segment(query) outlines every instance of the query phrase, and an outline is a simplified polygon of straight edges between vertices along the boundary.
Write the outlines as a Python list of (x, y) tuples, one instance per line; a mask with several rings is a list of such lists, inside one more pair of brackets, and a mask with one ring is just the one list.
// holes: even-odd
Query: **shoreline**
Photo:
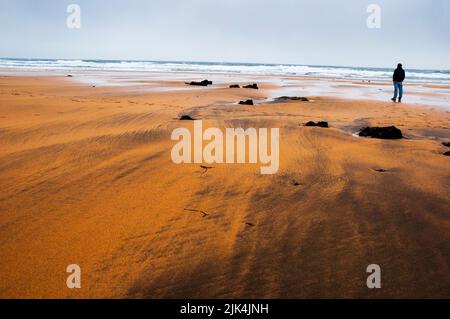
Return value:
[[(271, 98), (283, 95), (292, 96), (300, 95), (309, 96), (337, 97), (346, 99), (376, 101), (388, 101), (393, 93), (392, 82), (377, 80), (372, 81), (355, 79), (324, 78), (303, 76), (275, 76), (257, 75), (189, 72), (109, 71), (85, 71), (74, 70), (60, 71), (26, 71), (14, 70), (10, 73), (0, 67), (0, 76), (40, 76), (54, 78), (65, 77), (69, 74), (73, 76), (70, 80), (93, 86), (103, 86), (134, 87), (147, 93), (162, 90), (170, 90), (189, 89), (179, 84), (193, 80), (201, 80), (207, 78), (213, 80), (214, 84), (213, 88), (225, 86), (237, 83), (241, 84), (257, 82), (278, 88), (273, 94)], [(450, 111), (450, 85), (438, 84), (427, 82), (411, 82), (405, 81), (405, 89), (404, 104), (417, 105), (427, 107), (436, 107)], [(167, 87), (167, 83), (175, 85)]]

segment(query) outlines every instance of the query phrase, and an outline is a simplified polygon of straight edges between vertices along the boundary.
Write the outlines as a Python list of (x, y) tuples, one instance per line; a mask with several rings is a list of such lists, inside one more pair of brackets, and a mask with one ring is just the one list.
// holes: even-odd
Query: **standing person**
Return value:
[(394, 72), (393, 76), (394, 90), (394, 96), (391, 100), (396, 103), (397, 96), (399, 97), (398, 101), (400, 104), (402, 99), (403, 93), (403, 82), (405, 78), (405, 72), (403, 68), (402, 69), (402, 64), (398, 64), (397, 68)]

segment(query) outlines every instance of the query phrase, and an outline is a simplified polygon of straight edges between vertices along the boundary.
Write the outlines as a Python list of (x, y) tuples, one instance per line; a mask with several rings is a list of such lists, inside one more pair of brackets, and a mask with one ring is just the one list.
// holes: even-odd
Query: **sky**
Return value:
[[(450, 1), (443, 0), (239, 0), (7, 0), (0, 0), (0, 58), (33, 58), (192, 61), (264, 63), (380, 67), (391, 67), (401, 61), (407, 68), (450, 69)], [(73, 3), (81, 7), (81, 29), (71, 29), (67, 27), (67, 6)], [(368, 28), (366, 22), (369, 15), (366, 8), (371, 4), (378, 4), (381, 9), (381, 28)]]

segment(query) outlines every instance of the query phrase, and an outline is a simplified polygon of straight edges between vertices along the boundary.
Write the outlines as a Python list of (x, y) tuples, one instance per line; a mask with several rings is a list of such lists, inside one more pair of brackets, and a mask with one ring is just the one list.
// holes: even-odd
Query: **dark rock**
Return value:
[(244, 101), (240, 101), (239, 104), (242, 105), (254, 105), (253, 100), (248, 100)]
[(73, 77), (73, 75), (69, 75), (71, 74), (67, 75), (67, 77), (71, 77), (69, 78)]
[(257, 84), (253, 84), (249, 85), (243, 86), (243, 88), (250, 89), (254, 89), (258, 90), (259, 89)]
[(450, 142), (444, 143), (446, 142), (442, 143), (444, 145), (442, 146), (450, 147)]
[(310, 127), (317, 127), (328, 128), (329, 126), (327, 122), (323, 121), (321, 121), (316, 123), (311, 121), (307, 123), (306, 122), (305, 126)]
[(182, 121), (191, 121), (196, 120), (191, 117), (192, 116), (187, 115), (182, 115), (180, 119)]
[(389, 126), (391, 127), (367, 127), (362, 130), (359, 134), (359, 136), (363, 137), (367, 137), (383, 139), (399, 139), (403, 138), (403, 135), (400, 129), (399, 129), (394, 126)]
[(229, 88), (240, 88), (240, 86), (236, 84), (234, 85), (230, 85)]
[(276, 98), (275, 97), (275, 102), (293, 101), (298, 101), (309, 102), (309, 99), (305, 97), (295, 97), (284, 96)]
[(450, 151), (447, 151), (447, 152), (442, 155), (446, 156), (450, 156)]
[(213, 82), (208, 80), (204, 80), (200, 82), (197, 82), (193, 81), (189, 83), (189, 85), (194, 86), (206, 86), (214, 84), (213, 83)]

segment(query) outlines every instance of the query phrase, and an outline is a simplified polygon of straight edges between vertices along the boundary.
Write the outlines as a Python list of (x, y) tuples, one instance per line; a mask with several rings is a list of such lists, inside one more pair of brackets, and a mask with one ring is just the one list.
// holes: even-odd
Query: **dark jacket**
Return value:
[(405, 72), (403, 68), (397, 68), (394, 72), (393, 77), (393, 81), (396, 82), (403, 82), (405, 78)]

